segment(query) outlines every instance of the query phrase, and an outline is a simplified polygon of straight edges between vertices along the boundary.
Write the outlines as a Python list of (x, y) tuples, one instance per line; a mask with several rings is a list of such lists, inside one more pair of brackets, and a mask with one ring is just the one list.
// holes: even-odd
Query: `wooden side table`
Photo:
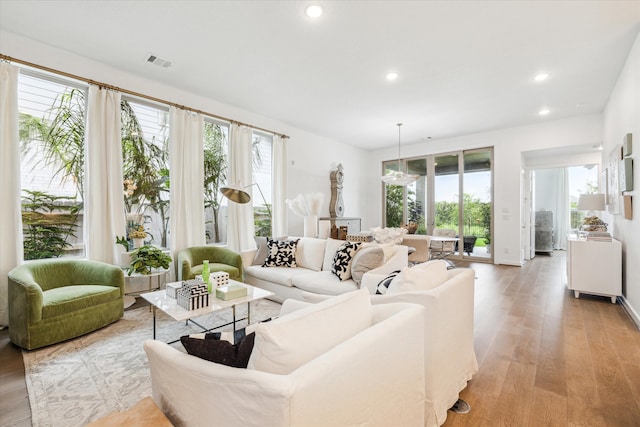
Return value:
[(89, 424), (85, 427), (116, 427), (125, 426), (148, 427), (173, 427), (173, 425), (161, 411), (150, 397), (147, 397), (125, 412), (115, 412)]

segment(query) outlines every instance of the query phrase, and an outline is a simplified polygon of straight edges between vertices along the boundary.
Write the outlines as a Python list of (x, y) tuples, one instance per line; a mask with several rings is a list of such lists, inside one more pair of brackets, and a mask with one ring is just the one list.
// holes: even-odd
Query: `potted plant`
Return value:
[(172, 260), (170, 256), (165, 254), (162, 250), (156, 247), (146, 245), (137, 249), (131, 253), (131, 263), (128, 269), (128, 275), (130, 276), (134, 273), (138, 273), (144, 275), (152, 274), (152, 269), (168, 269)]
[(144, 239), (145, 239), (147, 235), (142, 225), (137, 226), (139, 227), (133, 228), (131, 229), (129, 233), (129, 237), (133, 242), (134, 248), (139, 248), (143, 246), (144, 244)]
[(491, 253), (491, 234), (490, 229), (485, 229), (485, 231), (483, 237), (485, 242), (487, 253), (487, 254)]

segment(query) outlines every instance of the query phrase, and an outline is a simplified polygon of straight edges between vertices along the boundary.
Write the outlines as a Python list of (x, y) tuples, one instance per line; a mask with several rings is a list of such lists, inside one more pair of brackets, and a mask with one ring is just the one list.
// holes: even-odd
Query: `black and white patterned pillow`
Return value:
[(294, 268), (297, 267), (296, 258), (295, 259), (296, 250), (299, 239), (283, 241), (267, 238), (267, 255), (262, 266), (265, 267), (290, 267)]
[(382, 295), (386, 294), (387, 291), (389, 286), (394, 278), (400, 273), (400, 269), (392, 272), (380, 282), (377, 286), (375, 294)]
[(334, 256), (332, 266), (332, 273), (336, 275), (341, 281), (348, 280), (351, 276), (351, 262), (355, 254), (362, 244), (361, 242), (353, 242), (347, 241), (339, 247)]

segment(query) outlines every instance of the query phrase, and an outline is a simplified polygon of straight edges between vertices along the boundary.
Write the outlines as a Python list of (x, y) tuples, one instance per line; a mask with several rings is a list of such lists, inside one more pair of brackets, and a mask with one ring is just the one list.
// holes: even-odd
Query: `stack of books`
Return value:
[(596, 241), (611, 242), (612, 240), (610, 233), (606, 232), (596, 231), (592, 231), (590, 232), (586, 232), (585, 234), (586, 240), (592, 241)]

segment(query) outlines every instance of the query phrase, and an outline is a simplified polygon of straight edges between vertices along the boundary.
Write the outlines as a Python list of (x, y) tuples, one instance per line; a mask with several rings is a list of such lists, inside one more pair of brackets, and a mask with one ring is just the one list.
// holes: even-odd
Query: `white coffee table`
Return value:
[[(269, 297), (274, 295), (274, 293), (246, 284), (236, 281), (230, 279), (229, 284), (236, 284), (247, 288), (247, 294), (246, 296), (225, 301), (215, 297), (215, 293), (209, 294), (209, 302), (208, 306), (193, 310), (187, 310), (178, 305), (176, 299), (169, 296), (164, 289), (152, 292), (144, 293), (139, 295), (151, 304), (153, 313), (153, 339), (156, 339), (156, 310), (159, 309), (177, 321), (191, 322), (201, 328), (205, 332), (209, 331), (233, 324), (233, 329), (236, 330), (236, 322), (244, 320), (249, 324), (251, 320), (250, 315), (250, 302)], [(210, 328), (204, 326), (193, 320), (194, 318), (219, 311), (231, 307), (233, 315), (233, 321), (228, 323)], [(247, 303), (247, 318), (236, 319), (236, 305)], [(177, 342), (177, 340), (171, 342)]]

